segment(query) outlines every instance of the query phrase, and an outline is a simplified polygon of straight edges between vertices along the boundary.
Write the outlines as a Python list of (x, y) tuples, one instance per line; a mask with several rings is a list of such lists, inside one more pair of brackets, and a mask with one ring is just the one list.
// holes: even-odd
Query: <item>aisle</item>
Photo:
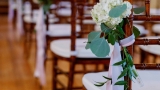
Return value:
[(5, 15), (1, 16), (0, 17), (0, 52), (0, 90), (38, 90), (38, 85), (36, 80), (33, 76), (33, 72), (30, 67), (29, 61), (24, 59), (23, 56), (23, 49), (22, 44), (18, 43), (17, 42), (15, 35), (15, 30), (10, 30), (8, 29), (7, 16), (3, 16)]

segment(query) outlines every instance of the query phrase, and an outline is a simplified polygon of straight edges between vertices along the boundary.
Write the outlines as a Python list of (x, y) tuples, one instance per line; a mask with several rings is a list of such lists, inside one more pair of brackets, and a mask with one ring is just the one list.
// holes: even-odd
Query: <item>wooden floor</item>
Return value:
[[(35, 64), (35, 43), (34, 41), (31, 48), (30, 57), (27, 59), (24, 58), (23, 47), (23, 39), (18, 39), (16, 35), (16, 30), (14, 30), (14, 28), (9, 26), (7, 20), (7, 15), (0, 15), (0, 90), (52, 90), (52, 82), (51, 84), (52, 76), (52, 60), (47, 61), (46, 65), (47, 85), (43, 86), (45, 87), (40, 87), (40, 86), (37, 79), (33, 76)], [(81, 79), (83, 75), (76, 75), (75, 78), (74, 86), (82, 86), (82, 84)], [(60, 66), (62, 66), (63, 69), (68, 70), (68, 63), (66, 62), (59, 62)], [(65, 76), (61, 76), (57, 78), (59, 78), (62, 80), (65, 85), (67, 85), (67, 78), (63, 77)], [(138, 63), (139, 63), (139, 52), (136, 52), (135, 54), (136, 60), (133, 62)], [(86, 67), (89, 69), (94, 69), (94, 65), (90, 65)], [(82, 69), (82, 67), (83, 66), (80, 65), (76, 66), (77, 71), (78, 69)], [(34, 39), (34, 34), (33, 37)], [(101, 65), (100, 68), (101, 70)]]
[[(7, 15), (0, 15), (0, 90), (52, 90), (52, 86), (51, 82), (52, 78), (52, 60), (47, 61), (46, 66), (47, 83), (44, 87), (40, 87), (38, 79), (33, 76), (35, 64), (35, 42), (33, 42), (31, 49), (30, 55), (28, 59), (24, 58), (23, 43), (23, 39), (18, 39), (16, 35), (16, 31), (7, 21)], [(75, 78), (74, 86), (82, 86), (82, 84), (81, 79), (83, 75), (76, 75)], [(66, 70), (68, 70), (68, 63), (66, 62), (59, 62), (60, 66)], [(62, 80), (65, 85), (67, 85), (67, 78), (63, 77), (65, 76), (61, 76), (57, 78), (59, 78)], [(82, 68), (81, 65), (79, 65), (75, 67), (77, 70)], [(89, 67), (90, 69), (94, 68), (94, 66), (90, 68), (91, 64)], [(33, 37), (34, 39), (34, 34)], [(50, 55), (49, 56), (50, 58)]]

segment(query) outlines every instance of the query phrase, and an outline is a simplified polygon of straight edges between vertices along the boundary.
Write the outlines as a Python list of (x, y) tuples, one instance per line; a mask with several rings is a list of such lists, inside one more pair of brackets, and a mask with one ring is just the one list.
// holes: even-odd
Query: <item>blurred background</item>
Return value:
[[(71, 4), (70, 0), (53, 0), (50, 4), (50, 2), (46, 3), (47, 7), (49, 7), (49, 12), (48, 16), (45, 16), (45, 21), (42, 22), (41, 21), (41, 18), (39, 18), (41, 5), (45, 3), (38, 2), (42, 0), (0, 0), (0, 90), (53, 90), (53, 85), (52, 80), (54, 72), (53, 69), (54, 54), (52, 53), (56, 51), (50, 49), (50, 47), (46, 47), (52, 40), (47, 41), (46, 38), (48, 39), (47, 35), (52, 36), (61, 35), (66, 35), (65, 31), (59, 29), (71, 29), (66, 25), (71, 23)], [(136, 45), (138, 46), (134, 46), (134, 63), (160, 63), (160, 46), (157, 45), (153, 46), (146, 46), (142, 45), (140, 46)], [(151, 22), (149, 21), (134, 21), (134, 25), (139, 29), (141, 34), (139, 38), (159, 38), (160, 30), (160, 22), (156, 21)], [(159, 0), (151, 0), (150, 5), (151, 9), (150, 10), (151, 15), (160, 15), (160, 7)], [(91, 20), (83, 23), (83, 28), (89, 32), (93, 30), (97, 30), (100, 28)], [(88, 64), (84, 67), (88, 70), (94, 71), (96, 69), (99, 71), (105, 71), (103, 64), (97, 65)], [(76, 74), (74, 77), (74, 81), (73, 86), (75, 87), (77, 86), (82, 87), (82, 78), (84, 74)], [(70, 66), (69, 62), (63, 60), (58, 62), (58, 66), (65, 71), (69, 71), (69, 66)], [(133, 0), (133, 7), (143, 6), (145, 5), (144, 0)], [(61, 75), (58, 77), (62, 82), (66, 87), (69, 80), (65, 75)], [(75, 70), (83, 70), (84, 65), (80, 64), (75, 66)], [(43, 28), (47, 28), (47, 32), (39, 31), (38, 32), (39, 28), (36, 28), (36, 25), (39, 25), (40, 30)], [(86, 0), (87, 3), (92, 3), (97, 2), (94, 0)], [(52, 26), (49, 26), (50, 24), (55, 25), (59, 24), (61, 28), (56, 27)], [(38, 74), (36, 72), (39, 68), (43, 71)], [(51, 31), (48, 29), (55, 29), (58, 28), (58, 31)], [(46, 24), (44, 27), (41, 27), (41, 23)], [(36, 63), (41, 63), (42, 68)], [(44, 81), (44, 76), (40, 76), (44, 74), (46, 76)], [(59, 89), (62, 85), (57, 85)], [(42, 59), (42, 61), (38, 62), (39, 59)], [(89, 10), (93, 7), (89, 7), (88, 11)], [(91, 15), (88, 12), (87, 15)], [(42, 51), (39, 55), (38, 53)], [(141, 13), (142, 15), (145, 13)], [(37, 23), (40, 22), (40, 24)], [(61, 89), (64, 90), (66, 89)]]

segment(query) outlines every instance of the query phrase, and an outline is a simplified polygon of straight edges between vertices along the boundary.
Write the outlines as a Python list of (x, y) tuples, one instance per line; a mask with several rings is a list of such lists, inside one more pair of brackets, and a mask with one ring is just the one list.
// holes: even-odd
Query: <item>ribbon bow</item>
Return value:
[(121, 43), (115, 42), (114, 47), (114, 49), (112, 53), (109, 67), (108, 77), (111, 78), (112, 78), (112, 85), (110, 80), (109, 82), (108, 80), (107, 85), (107, 90), (124, 90), (124, 86), (120, 85), (113, 85), (118, 81), (120, 81), (124, 80), (124, 79), (123, 77), (118, 79), (118, 80), (117, 79), (119, 75), (120, 75), (123, 70), (124, 69), (120, 66), (113, 66), (113, 64), (122, 60), (120, 50), (121, 50), (121, 46), (124, 47), (132, 45), (135, 41), (135, 37), (133, 33), (132, 35), (120, 41), (120, 42)]

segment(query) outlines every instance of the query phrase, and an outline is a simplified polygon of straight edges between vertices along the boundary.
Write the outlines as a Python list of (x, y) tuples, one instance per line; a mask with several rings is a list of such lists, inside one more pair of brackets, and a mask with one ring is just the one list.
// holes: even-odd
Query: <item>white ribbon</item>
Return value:
[(14, 15), (14, 0), (8, 0), (8, 6), (9, 4), (8, 13), (8, 21), (11, 23), (13, 19)]
[(131, 35), (131, 36), (120, 41), (120, 46), (118, 42), (117, 41), (114, 45), (114, 49), (112, 53), (109, 67), (108, 77), (111, 78), (112, 78), (112, 83), (111, 85), (111, 80), (107, 82), (107, 90), (124, 90), (124, 86), (120, 85), (114, 85), (117, 81), (121, 81), (125, 79), (123, 77), (119, 79), (118, 78), (118, 77), (121, 73), (123, 70), (122, 66), (113, 66), (113, 64), (122, 60), (120, 50), (121, 52), (121, 46), (125, 47), (133, 44), (135, 40), (135, 36), (133, 35)]
[(17, 6), (17, 20), (16, 24), (17, 28), (17, 35), (19, 39), (20, 37), (24, 32), (23, 27), (22, 14), (22, 0), (16, 0)]
[(37, 44), (37, 55), (36, 64), (36, 68), (34, 74), (34, 76), (39, 78), (40, 80), (40, 82), (42, 86), (46, 84), (45, 69), (44, 65), (45, 59), (45, 54), (46, 40), (46, 32), (44, 28), (44, 18), (43, 7), (40, 7), (38, 16), (36, 24), (36, 30), (37, 36), (36, 34)]

